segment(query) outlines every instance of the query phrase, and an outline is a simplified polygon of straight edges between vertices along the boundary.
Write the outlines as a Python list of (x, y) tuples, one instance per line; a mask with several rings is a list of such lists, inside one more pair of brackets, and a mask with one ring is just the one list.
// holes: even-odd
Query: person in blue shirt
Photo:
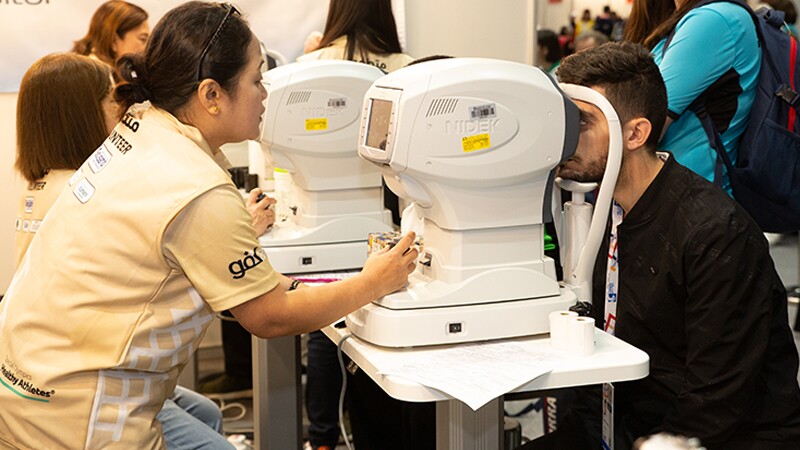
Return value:
[(675, 0), (675, 4), (664, 7), (664, 1), (652, 0), (635, 0), (626, 32), (626, 40), (642, 44), (650, 50), (666, 84), (668, 99), (668, 117), (665, 124), (665, 130), (659, 143), (659, 149), (671, 151), (678, 162), (730, 192), (730, 185), (726, 173), (715, 174), (715, 164), (717, 157), (699, 120), (688, 108), (701, 94), (706, 94), (706, 106), (732, 162), (736, 160), (739, 141), (746, 127), (756, 90), (761, 59), (761, 53), (754, 23), (747, 10), (738, 5), (723, 1), (697, 7), (700, 0)]

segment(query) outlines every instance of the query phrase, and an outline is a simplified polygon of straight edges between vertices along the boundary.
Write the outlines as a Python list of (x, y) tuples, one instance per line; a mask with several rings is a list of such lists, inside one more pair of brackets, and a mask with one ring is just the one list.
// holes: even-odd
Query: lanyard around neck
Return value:
[(616, 327), (619, 281), (618, 238), (617, 231), (618, 225), (623, 221), (623, 209), (615, 200), (612, 205), (612, 223), (609, 244), (607, 268), (606, 276), (604, 330), (614, 336)]

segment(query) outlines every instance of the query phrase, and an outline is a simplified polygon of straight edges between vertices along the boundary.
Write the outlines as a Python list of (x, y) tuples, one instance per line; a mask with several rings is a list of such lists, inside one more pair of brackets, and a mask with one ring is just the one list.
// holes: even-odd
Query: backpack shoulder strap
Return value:
[(710, 147), (714, 149), (717, 154), (714, 170), (714, 174), (713, 183), (721, 187), (723, 184), (723, 173), (731, 174), (733, 170), (733, 165), (726, 150), (720, 134), (716, 128), (710, 115), (706, 110), (704, 95), (699, 97), (688, 107), (696, 116), (701, 124), (708, 139)]

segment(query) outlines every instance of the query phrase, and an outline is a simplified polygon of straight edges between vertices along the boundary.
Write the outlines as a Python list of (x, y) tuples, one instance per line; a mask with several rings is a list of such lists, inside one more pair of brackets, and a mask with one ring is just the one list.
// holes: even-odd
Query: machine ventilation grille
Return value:
[(311, 91), (295, 91), (290, 94), (286, 105), (290, 105), (300, 103), (305, 103), (309, 100), (311, 95)]
[(427, 112), (426, 117), (429, 117), (444, 114), (448, 114), (453, 113), (458, 103), (458, 98), (440, 98), (434, 100), (430, 105)]

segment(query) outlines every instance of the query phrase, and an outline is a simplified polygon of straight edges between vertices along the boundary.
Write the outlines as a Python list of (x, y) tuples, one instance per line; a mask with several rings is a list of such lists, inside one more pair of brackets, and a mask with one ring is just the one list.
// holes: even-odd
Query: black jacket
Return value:
[[(800, 389), (797, 382), (798, 357), (787, 315), (786, 292), (770, 257), (767, 241), (755, 223), (726, 193), (669, 158), (656, 178), (618, 227), (619, 285), (616, 336), (647, 352), (650, 357), (650, 375), (645, 379), (615, 385), (615, 434), (633, 438), (661, 431), (700, 438), (706, 448), (778, 448), (777, 442), (794, 442), (800, 449)], [(595, 266), (593, 289), (593, 312), (598, 326), (602, 327), (608, 242), (607, 236)]]

